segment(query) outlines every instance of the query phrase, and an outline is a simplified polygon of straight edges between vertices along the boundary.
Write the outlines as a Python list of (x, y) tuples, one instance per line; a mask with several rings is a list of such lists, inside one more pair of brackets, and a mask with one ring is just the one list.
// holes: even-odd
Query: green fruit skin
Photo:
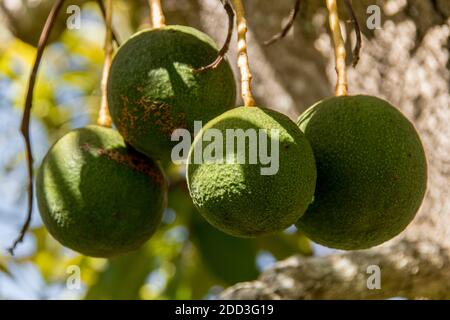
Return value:
[(39, 169), (36, 180), (38, 205), (42, 219), (52, 236), (62, 244), (85, 255), (97, 257), (109, 257), (125, 253), (138, 248), (151, 237), (159, 225), (167, 200), (167, 182), (157, 163), (126, 147), (124, 140), (117, 131), (97, 126), (88, 126), (69, 132), (55, 143), (45, 157)]
[(314, 201), (297, 225), (309, 238), (318, 243), (329, 247), (348, 250), (365, 249), (382, 243), (401, 233), (413, 219), (421, 204), (426, 190), (427, 178), (427, 166), (425, 153), (419, 137), (413, 125), (395, 108), (387, 102), (375, 97), (361, 95), (357, 96), (335, 97), (318, 102), (302, 114), (298, 120), (298, 125), (310, 142), (316, 159), (317, 169), (317, 185)]
[[(316, 174), (315, 162), (310, 145), (300, 130), (289, 118), (282, 114), (272, 110), (256, 107), (239, 107), (226, 112), (205, 125), (194, 141), (189, 154), (187, 169), (187, 178), (189, 190), (194, 204), (202, 215), (211, 225), (228, 234), (239, 237), (253, 237), (282, 230), (294, 224), (305, 211), (312, 200), (315, 188)], [(261, 164), (248, 164), (248, 139), (246, 143), (246, 164), (217, 164), (210, 163), (194, 164), (194, 150), (197, 144), (201, 144), (201, 136), (210, 128), (219, 129), (224, 135), (225, 129), (266, 129), (267, 136), (272, 137), (270, 130), (275, 128), (279, 133), (279, 171), (273, 175), (261, 175)], [(223, 136), (223, 147), (226, 151), (226, 135)], [(203, 142), (204, 149), (210, 142)], [(236, 157), (236, 150), (232, 156)]]
[(193, 134), (195, 120), (205, 123), (234, 106), (236, 98), (236, 88), (234, 76), (228, 62), (224, 60), (217, 68), (198, 73), (193, 71), (214, 61), (218, 53), (215, 43), (205, 34), (193, 28), (182, 26), (166, 26), (166, 27), (139, 32), (122, 45), (112, 63), (108, 83), (108, 98), (110, 113), (115, 124), (125, 140), (138, 150), (152, 158), (165, 161), (170, 160), (171, 150), (178, 142), (171, 142), (171, 133), (178, 128), (188, 129)]

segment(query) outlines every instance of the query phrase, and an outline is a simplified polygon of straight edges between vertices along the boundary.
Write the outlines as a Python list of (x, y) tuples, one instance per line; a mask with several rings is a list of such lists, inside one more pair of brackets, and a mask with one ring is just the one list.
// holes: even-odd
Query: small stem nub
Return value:
[(160, 0), (149, 0), (149, 4), (151, 13), (151, 20), (153, 28), (160, 28), (165, 26), (165, 17), (163, 12), (162, 5)]
[(241, 76), (241, 88), (243, 101), (245, 106), (255, 106), (255, 101), (252, 95), (251, 90), (251, 84), (252, 76), (250, 71), (248, 55), (247, 48), (247, 40), (246, 36), (247, 30), (247, 24), (245, 16), (245, 11), (241, 0), (232, 0), (233, 4), (236, 14), (236, 21), (238, 33), (238, 66), (240, 70)]
[(337, 6), (337, 0), (326, 0), (327, 7), (329, 12), (329, 22), (331, 31), (333, 38), (335, 49), (335, 55), (337, 78), (336, 90), (335, 92), (336, 96), (343, 96), (347, 95), (347, 84), (346, 61), (346, 51), (344, 41), (341, 33), (339, 16)]
[(111, 65), (113, 51), (112, 42), (113, 37), (112, 28), (112, 0), (106, 0), (106, 15), (105, 19), (106, 25), (106, 31), (104, 48), (105, 54), (105, 58), (103, 66), (101, 84), (101, 103), (98, 117), (97, 122), (98, 125), (106, 127), (111, 127), (112, 122), (108, 107), (107, 94), (107, 84), (108, 80), (109, 72)]

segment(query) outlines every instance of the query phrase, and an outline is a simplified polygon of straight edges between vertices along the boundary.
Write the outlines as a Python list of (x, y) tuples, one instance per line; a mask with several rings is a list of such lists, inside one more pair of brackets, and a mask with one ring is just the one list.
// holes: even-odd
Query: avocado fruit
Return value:
[(202, 121), (203, 124), (233, 107), (236, 99), (236, 86), (233, 74), (228, 62), (224, 60), (216, 67), (199, 73), (199, 69), (213, 62), (219, 53), (215, 42), (205, 34), (194, 28), (183, 26), (166, 26), (161, 28), (145, 30), (137, 33), (121, 46), (113, 60), (108, 78), (107, 93), (109, 108), (113, 122), (126, 141), (139, 151), (156, 160), (168, 162), (171, 156), (171, 150), (177, 144), (170, 138), (176, 129), (187, 129), (194, 134), (194, 121)]
[(427, 165), (425, 153), (420, 139), (414, 127), (407, 118), (388, 102), (372, 96), (359, 95), (333, 97), (319, 102), (308, 109), (298, 119), (299, 128), (303, 131), (312, 146), (317, 166), (317, 184), (314, 200), (304, 215), (298, 220), (297, 227), (315, 242), (328, 247), (347, 250), (366, 249), (380, 244), (394, 237), (403, 231), (413, 219), (421, 204), (425, 194), (427, 182)]
[[(239, 107), (226, 112), (207, 123), (196, 137), (189, 153), (187, 168), (187, 180), (190, 194), (194, 204), (206, 220), (216, 228), (228, 234), (239, 237), (254, 237), (283, 230), (294, 224), (305, 211), (312, 200), (316, 182), (316, 169), (311, 147), (299, 128), (286, 116), (273, 110), (256, 107)], [(262, 154), (271, 155), (271, 162), (261, 157)], [(241, 143), (237, 142), (236, 136), (241, 137)], [(199, 158), (199, 153), (204, 158)]]
[(36, 183), (38, 206), (43, 221), (51, 235), (63, 245), (88, 256), (99, 257), (112, 257), (138, 248), (150, 238), (160, 223), (167, 200), (167, 184), (166, 179), (158, 164), (127, 146), (118, 132), (112, 129), (93, 125), (69, 131), (53, 145), (46, 155), (37, 173)]

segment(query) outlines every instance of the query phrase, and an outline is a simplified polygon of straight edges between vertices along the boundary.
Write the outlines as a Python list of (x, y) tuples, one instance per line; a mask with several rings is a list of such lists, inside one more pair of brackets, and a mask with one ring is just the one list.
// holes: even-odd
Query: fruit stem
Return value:
[(329, 21), (331, 32), (332, 32), (335, 49), (335, 56), (337, 77), (337, 81), (336, 88), (335, 92), (336, 96), (343, 96), (347, 95), (347, 84), (346, 61), (346, 51), (344, 41), (341, 33), (339, 16), (337, 6), (337, 0), (326, 0), (327, 7), (329, 12)]
[[(103, 2), (103, 0), (97, 0), (97, 2), (99, 6), (102, 16), (106, 24), (106, 10), (105, 6)], [(120, 46), (120, 41), (116, 31), (112, 27), (112, 37), (117, 46)]]
[(225, 42), (223, 46), (220, 50), (215, 60), (211, 63), (198, 69), (194, 70), (195, 73), (199, 73), (204, 72), (208, 70), (217, 68), (225, 58), (225, 56), (228, 52), (233, 32), (234, 20), (234, 12), (229, 0), (221, 0), (222, 3), (227, 14), (229, 19), (228, 24), (228, 29), (227, 36)]
[(353, 23), (356, 36), (356, 43), (353, 52), (353, 56), (352, 67), (356, 67), (360, 59), (360, 53), (362, 42), (361, 31), (358, 20), (352, 6), (351, 0), (344, 0), (345, 5)]
[(105, 41), (104, 48), (105, 56), (102, 73), (101, 88), (101, 103), (98, 117), (97, 122), (98, 125), (106, 127), (111, 127), (112, 122), (108, 107), (107, 94), (107, 85), (110, 67), (111, 65), (113, 49), (112, 44), (112, 0), (106, 0), (105, 20), (106, 32), (105, 37)]
[(151, 19), (153, 28), (160, 28), (165, 26), (165, 18), (160, 0), (149, 0), (149, 4), (151, 13)]
[(24, 139), (26, 148), (26, 155), (28, 175), (28, 186), (27, 209), (27, 215), (19, 235), (12, 245), (8, 250), (12, 256), (14, 255), (14, 251), (18, 244), (22, 242), (31, 222), (33, 205), (33, 165), (32, 148), (29, 129), (31, 112), (33, 100), (34, 86), (35, 88), (37, 74), (43, 54), (47, 44), (51, 31), (52, 30), (57, 16), (64, 3), (65, 0), (57, 0), (54, 4), (48, 16), (40, 36), (35, 59), (29, 78), (27, 91), (26, 95), (23, 115), (20, 129)]
[(301, 0), (296, 0), (294, 6), (289, 15), (287, 23), (284, 25), (281, 31), (273, 36), (273, 37), (266, 41), (264, 43), (265, 46), (269, 46), (281, 39), (283, 39), (288, 33), (293, 26), (293, 25), (298, 14), (300, 12)]
[(238, 66), (240, 70), (241, 74), (241, 92), (245, 107), (255, 106), (255, 102), (251, 92), (251, 84), (252, 76), (250, 71), (248, 55), (247, 48), (247, 41), (246, 37), (247, 29), (247, 25), (244, 8), (241, 0), (232, 0), (233, 6), (236, 13), (236, 22), (238, 33)]

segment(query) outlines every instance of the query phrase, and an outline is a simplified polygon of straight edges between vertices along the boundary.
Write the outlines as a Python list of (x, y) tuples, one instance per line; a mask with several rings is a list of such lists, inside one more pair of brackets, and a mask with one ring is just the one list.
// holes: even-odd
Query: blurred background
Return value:
[[(195, 210), (188, 195), (182, 168), (169, 168), (170, 186), (169, 204), (159, 230), (147, 244), (139, 250), (126, 256), (108, 260), (85, 257), (63, 247), (45, 231), (35, 205), (31, 228), (13, 258), (6, 251), (18, 234), (26, 212), (27, 177), (24, 146), (19, 130), (28, 76), (36, 53), (36, 42), (54, 0), (0, 0), (0, 299), (209, 299), (217, 297), (224, 289), (243, 281), (252, 281), (271, 273), (282, 260), (292, 256), (309, 261), (314, 257), (326, 264), (328, 257), (346, 257), (353, 263), (361, 263), (342, 253), (313, 244), (293, 227), (281, 234), (248, 240), (230, 237), (209, 226)], [(448, 193), (450, 169), (450, 74), (449, 70), (450, 4), (445, 0), (354, 1), (354, 7), (363, 32), (363, 45), (359, 65), (355, 68), (349, 67), (349, 94), (372, 94), (388, 100), (395, 105), (416, 125), (428, 154), (429, 168), (429, 189), (420, 213), (410, 228), (406, 232), (382, 247), (373, 249), (382, 265), (384, 249), (404, 244), (406, 250), (420, 243), (434, 243), (440, 248), (432, 256), (440, 259), (431, 279), (435, 284), (450, 279), (450, 198)], [(258, 104), (284, 112), (294, 120), (309, 105), (333, 94), (335, 78), (332, 41), (328, 33), (327, 14), (322, 1), (304, 0), (293, 29), (285, 39), (269, 47), (264, 47), (262, 43), (280, 30), (295, 1), (245, 0), (245, 5), (248, 13), (250, 65), (254, 75), (253, 90)], [(67, 0), (42, 61), (34, 97), (31, 132), (36, 168), (51, 144), (69, 130), (95, 122), (100, 101), (100, 80), (103, 57), (104, 28), (102, 16), (96, 1)], [(163, 0), (167, 23), (190, 25), (207, 33), (221, 45), (226, 37), (228, 19), (219, 0)], [(138, 29), (149, 27), (149, 13), (146, 1), (115, 0), (114, 5), (114, 27), (123, 42)], [(351, 49), (355, 42), (354, 28), (343, 6), (339, 11), (351, 61)], [(407, 284), (401, 283), (376, 297), (397, 297), (416, 298), (415, 293), (401, 289)], [(69, 29), (65, 21), (81, 8), (79, 28)], [(238, 79), (236, 64), (236, 42), (234, 37), (228, 56)], [(428, 261), (419, 261), (418, 286), (431, 278), (420, 278), (422, 265), (435, 266)], [(74, 266), (79, 269), (80, 286), (70, 284)], [(338, 290), (319, 277), (316, 285), (324, 290)], [(448, 285), (444, 284), (433, 292), (450, 292)], [(266, 282), (276, 292), (279, 284)], [(406, 263), (404, 271), (407, 275), (412, 267)], [(340, 298), (352, 298), (351, 293)]]

